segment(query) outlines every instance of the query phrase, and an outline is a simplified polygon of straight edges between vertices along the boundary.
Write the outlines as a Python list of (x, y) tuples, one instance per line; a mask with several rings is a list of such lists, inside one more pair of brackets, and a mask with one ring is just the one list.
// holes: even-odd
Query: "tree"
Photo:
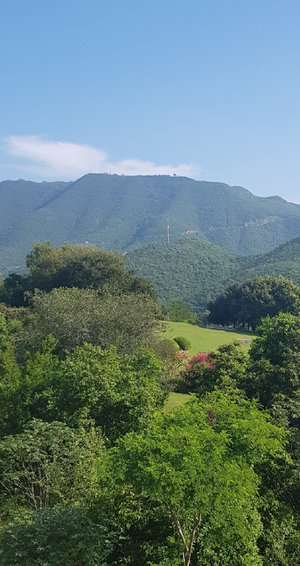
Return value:
[(186, 361), (185, 368), (181, 371), (181, 376), (183, 380), (181, 384), (185, 391), (197, 393), (197, 395), (204, 395), (208, 392), (213, 391), (215, 387), (223, 388), (230, 387), (239, 387), (241, 382), (245, 377), (249, 363), (248, 354), (244, 352), (239, 343), (235, 342), (220, 347), (216, 352), (200, 352)]
[[(20, 416), (16, 405), (16, 401), (20, 384), (20, 370), (15, 360), (15, 354), (13, 340), (13, 323), (7, 320), (4, 315), (0, 314), (0, 436), (17, 427)], [(20, 412), (22, 412), (21, 407)]]
[(31, 314), (21, 333), (17, 337), (16, 346), (19, 358), (23, 359), (26, 351), (35, 351), (41, 342), (48, 334), (52, 334), (57, 341), (56, 352), (62, 357), (66, 349), (71, 350), (75, 347), (88, 342), (106, 349), (113, 343), (121, 353), (131, 353), (139, 343), (150, 343), (155, 340), (155, 333), (159, 325), (158, 320), (159, 308), (157, 303), (149, 297), (141, 295), (128, 295), (99, 297), (97, 291), (91, 289), (62, 288), (54, 290), (47, 294), (38, 292), (32, 297)]
[(27, 255), (26, 264), (29, 269), (29, 274), (22, 276), (12, 272), (4, 281), (0, 280), (0, 300), (10, 306), (18, 307), (28, 305), (28, 297), (37, 289), (47, 292), (59, 287), (70, 288), (76, 287), (80, 289), (95, 289), (100, 297), (108, 293), (114, 295), (126, 294), (147, 295), (156, 300), (157, 294), (152, 284), (144, 278), (136, 276), (133, 270), (126, 270), (125, 257), (118, 251), (108, 251), (88, 245), (71, 245), (67, 243), (59, 248), (52, 247), (50, 242), (34, 244), (33, 250)]
[(54, 508), (44, 508), (20, 521), (16, 521), (2, 528), (0, 535), (1, 548), (0, 553), (0, 562), (1, 566), (57, 566), (61, 565), (68, 566), (107, 566), (106, 559), (112, 549), (114, 541), (114, 535), (109, 532), (105, 524), (94, 523), (85, 509), (59, 506)]
[(170, 319), (175, 322), (184, 322), (192, 324), (197, 324), (198, 320), (198, 315), (194, 312), (191, 311), (187, 304), (183, 301), (173, 301), (169, 306), (167, 303), (167, 307)]
[(92, 421), (96, 427), (101, 427), (106, 437), (113, 442), (119, 437), (132, 430), (137, 432), (146, 428), (155, 410), (163, 405), (164, 395), (161, 384), (163, 364), (151, 350), (140, 349), (131, 355), (118, 355), (116, 349), (112, 347), (105, 351), (90, 344), (85, 344), (67, 355), (66, 359), (62, 362), (60, 372), (55, 375), (51, 385), (52, 395), (49, 405), (51, 414), (75, 427), (86, 426)]
[(131, 433), (120, 439), (117, 448), (113, 450), (111, 470), (123, 493), (130, 490), (167, 509), (177, 535), (184, 566), (190, 566), (194, 547), (197, 554), (197, 564), (219, 563), (240, 565), (242, 561), (246, 564), (261, 565), (257, 542), (261, 529), (258, 507), (259, 477), (255, 471), (255, 466), (276, 457), (284, 458), (284, 432), (270, 424), (254, 403), (245, 400), (236, 393), (222, 393), (218, 391), (201, 401), (194, 400), (166, 416), (158, 415), (149, 430), (139, 435)]
[(88, 245), (71, 245), (67, 243), (59, 248), (52, 247), (50, 243), (36, 243), (26, 259), (26, 264), (30, 271), (31, 287), (49, 291), (54, 288), (63, 287), (67, 288), (76, 287), (81, 289), (86, 288), (96, 289), (102, 296), (107, 290), (111, 294), (129, 293), (148, 294), (155, 298), (156, 294), (152, 285), (146, 280), (141, 277), (136, 277), (133, 270), (127, 272), (125, 258), (120, 251), (108, 251)]
[(63, 423), (59, 422), (46, 423), (40, 420), (34, 420), (27, 424), (23, 432), (16, 435), (10, 435), (3, 438), (0, 442), (0, 493), (2, 504), (5, 508), (13, 503), (36, 510), (57, 504), (72, 504), (85, 503), (92, 500), (97, 490), (96, 477), (95, 473), (97, 462), (103, 448), (102, 439), (93, 431), (87, 432), (71, 429)]
[(295, 314), (299, 313), (300, 307), (300, 289), (290, 281), (281, 277), (277, 278), (266, 276), (250, 280), (240, 285), (236, 284), (229, 287), (214, 301), (209, 303), (208, 308), (210, 312), (208, 317), (208, 321), (217, 324), (239, 326), (251, 328), (255, 332), (260, 320), (268, 315), (274, 317), (281, 311)]
[(258, 336), (252, 344), (250, 350), (251, 369), (248, 380), (246, 380), (246, 389), (249, 395), (257, 395), (264, 406), (271, 407), (278, 395), (291, 398), (298, 394), (300, 387), (300, 360), (299, 356), (300, 352), (300, 317), (287, 313), (280, 313), (274, 318), (267, 317), (262, 321), (258, 331)]

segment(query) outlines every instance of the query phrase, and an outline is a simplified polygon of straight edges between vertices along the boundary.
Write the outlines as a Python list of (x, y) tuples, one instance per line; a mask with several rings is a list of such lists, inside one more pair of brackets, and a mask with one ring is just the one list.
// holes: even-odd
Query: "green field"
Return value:
[(164, 413), (166, 414), (170, 412), (176, 408), (188, 402), (191, 397), (190, 395), (181, 393), (173, 392), (171, 392), (168, 396), (165, 402), (164, 409)]
[[(162, 335), (166, 338), (173, 338), (177, 336), (182, 336), (188, 339), (192, 345), (191, 349), (186, 351), (187, 355), (194, 355), (201, 351), (207, 352), (210, 351), (214, 351), (220, 347), (221, 345), (230, 343), (236, 340), (252, 340), (254, 337), (252, 333), (248, 334), (216, 329), (203, 328), (185, 323), (173, 322), (166, 322), (166, 332)], [(243, 348), (248, 349), (250, 343), (242, 344)]]

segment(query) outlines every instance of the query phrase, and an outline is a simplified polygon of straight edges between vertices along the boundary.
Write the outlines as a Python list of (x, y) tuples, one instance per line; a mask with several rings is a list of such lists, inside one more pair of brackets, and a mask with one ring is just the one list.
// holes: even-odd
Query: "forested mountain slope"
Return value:
[(282, 276), (293, 281), (296, 285), (300, 286), (300, 238), (297, 238), (285, 243), (268, 253), (248, 258), (240, 258), (239, 263), (241, 266), (236, 275), (237, 280), (243, 280), (262, 275)]
[(269, 253), (248, 257), (232, 254), (206, 241), (197, 239), (191, 240), (180, 240), (169, 244), (163, 243), (150, 245), (130, 252), (126, 257), (128, 267), (133, 268), (139, 275), (148, 278), (156, 287), (161, 300), (183, 300), (196, 310), (204, 311), (209, 300), (215, 299), (217, 295), (223, 292), (225, 288), (233, 283), (238, 283), (261, 275), (282, 276), (293, 281), (296, 285), (300, 286), (300, 237), (278, 247)]
[(138, 275), (145, 277), (155, 284), (160, 298), (165, 301), (169, 299), (173, 301), (183, 300), (198, 310), (204, 310), (208, 302), (222, 292), (228, 284), (234, 282), (234, 275), (238, 266), (238, 257), (204, 240), (194, 239), (196, 240), (180, 240), (171, 244), (157, 243), (132, 251), (126, 256), (127, 266), (134, 269)]
[(61, 246), (64, 242), (77, 243), (89, 242), (105, 249), (119, 249), (125, 252), (151, 243), (167, 241), (167, 218), (170, 225), (170, 241), (191, 237), (206, 240), (231, 252), (243, 255), (266, 252), (287, 241), (300, 235), (300, 205), (289, 203), (278, 197), (261, 198), (240, 187), (231, 187), (226, 184), (194, 180), (182, 177), (160, 176), (123, 176), (103, 174), (88, 174), (74, 182), (64, 183), (34, 183), (22, 181), (7, 181), (0, 183), (1, 210), (0, 215), (0, 271), (4, 274), (22, 268), (25, 256), (31, 249), (34, 241), (51, 241), (52, 245)]

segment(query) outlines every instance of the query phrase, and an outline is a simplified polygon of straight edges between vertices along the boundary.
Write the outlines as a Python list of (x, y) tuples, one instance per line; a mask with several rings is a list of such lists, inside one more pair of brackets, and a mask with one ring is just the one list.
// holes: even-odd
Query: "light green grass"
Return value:
[[(170, 339), (178, 336), (182, 336), (186, 338), (191, 342), (192, 346), (186, 353), (188, 355), (194, 355), (201, 351), (205, 352), (217, 350), (221, 345), (231, 343), (235, 340), (251, 340), (254, 338), (253, 334), (245, 334), (224, 330), (203, 328), (185, 323), (175, 322), (166, 322), (166, 332), (163, 333), (163, 337)], [(243, 348), (248, 349), (250, 344), (242, 344)]]
[(171, 392), (166, 400), (165, 404), (164, 405), (164, 413), (166, 414), (170, 412), (176, 408), (187, 402), (191, 399), (191, 396), (187, 394), (178, 393), (174, 392)]

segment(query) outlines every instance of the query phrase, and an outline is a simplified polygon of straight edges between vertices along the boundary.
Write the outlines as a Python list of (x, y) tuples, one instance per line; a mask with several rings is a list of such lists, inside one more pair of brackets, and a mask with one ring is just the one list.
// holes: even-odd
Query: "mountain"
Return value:
[(206, 241), (200, 240), (180, 240), (170, 244), (164, 243), (154, 244), (129, 252), (126, 257), (128, 267), (135, 270), (138, 275), (146, 277), (155, 285), (161, 300), (184, 300), (191, 308), (202, 313), (206, 308), (209, 300), (214, 299), (228, 286), (235, 282), (239, 283), (251, 278), (264, 275), (282, 276), (293, 281), (296, 285), (300, 286), (300, 238), (297, 238), (278, 247), (269, 253), (248, 257), (232, 254)]
[(232, 253), (246, 255), (268, 252), (283, 243), (300, 235), (300, 205), (289, 203), (278, 197), (258, 198), (242, 187), (231, 187), (225, 184), (193, 180), (185, 177), (157, 176), (123, 176), (103, 174), (88, 174), (74, 182), (36, 183), (25, 181), (4, 181), (0, 183), (0, 270), (3, 274), (24, 269), (24, 258), (31, 249), (34, 241), (48, 241), (58, 246), (67, 241), (71, 243), (89, 243), (108, 249), (119, 249), (125, 252), (155, 242), (167, 241), (167, 218), (170, 225), (170, 240), (197, 238), (210, 242)]

